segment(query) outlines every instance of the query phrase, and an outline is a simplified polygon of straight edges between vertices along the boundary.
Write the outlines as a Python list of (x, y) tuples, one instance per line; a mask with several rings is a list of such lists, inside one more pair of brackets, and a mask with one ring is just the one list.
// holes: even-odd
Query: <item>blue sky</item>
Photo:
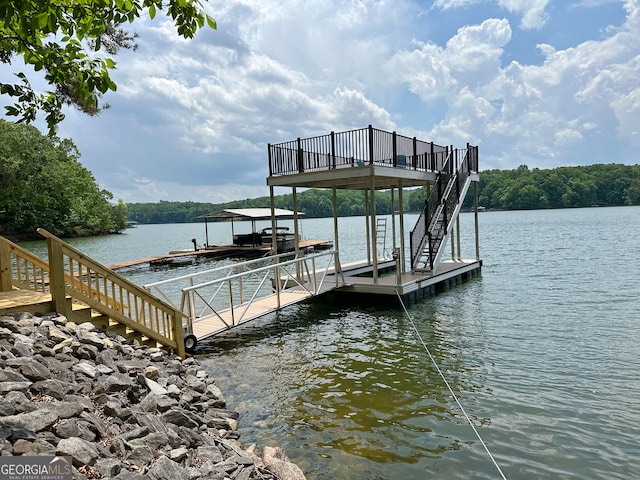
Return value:
[[(529, 0), (344, 1), (330, 0), (216, 0), (204, 3), (206, 11), (218, 21), (218, 30), (202, 30), (192, 41), (180, 40), (160, 14), (153, 21), (143, 19), (132, 27), (139, 34), (138, 51), (120, 53), (113, 76), (119, 89), (104, 98), (112, 107), (93, 119), (69, 109), (58, 135), (72, 139), (80, 149), (83, 164), (93, 172), (99, 184), (127, 202), (170, 200), (219, 202), (267, 195), (267, 144), (370, 125), (439, 144), (480, 145), (480, 169), (511, 169), (523, 164), (539, 168), (600, 163), (639, 164), (640, 129), (640, 1), (582, 0), (571, 1)], [(10, 80), (10, 68), (0, 65), (0, 79)]]

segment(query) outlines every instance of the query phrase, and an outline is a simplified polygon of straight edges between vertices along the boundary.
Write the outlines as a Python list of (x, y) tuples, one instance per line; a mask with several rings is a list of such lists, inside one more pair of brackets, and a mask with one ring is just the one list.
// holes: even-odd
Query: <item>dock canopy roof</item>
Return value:
[[(257, 220), (270, 219), (272, 215), (272, 212), (270, 208), (246, 208), (242, 209), (228, 209), (212, 213), (199, 216), (198, 218), (202, 218), (212, 220)], [(277, 218), (293, 218), (296, 212), (289, 210), (276, 208), (273, 215)], [(297, 215), (305, 215), (298, 211)]]

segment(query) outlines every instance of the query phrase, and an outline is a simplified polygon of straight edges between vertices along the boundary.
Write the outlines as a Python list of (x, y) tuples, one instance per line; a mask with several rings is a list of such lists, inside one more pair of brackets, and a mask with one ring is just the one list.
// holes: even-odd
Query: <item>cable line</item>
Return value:
[(463, 406), (439, 367), (436, 361), (422, 337), (413, 319), (409, 313), (397, 289), (396, 288), (396, 293), (404, 311), (411, 324), (414, 331), (425, 350), (438, 373), (447, 387), (451, 395), (455, 401), (483, 447), (503, 480), (507, 480), (504, 474), (483, 439), (467, 414)]

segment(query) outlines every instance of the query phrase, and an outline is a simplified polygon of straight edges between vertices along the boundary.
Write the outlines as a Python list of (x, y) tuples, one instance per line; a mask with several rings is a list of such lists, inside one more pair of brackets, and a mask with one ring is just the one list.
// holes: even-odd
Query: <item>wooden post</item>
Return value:
[(4, 238), (0, 238), (0, 291), (7, 292), (12, 290), (12, 270), (10, 250), (8, 242)]
[(66, 293), (66, 287), (64, 267), (64, 262), (61, 244), (57, 242), (55, 238), (47, 237), (48, 250), (50, 291), (52, 299), (53, 308), (58, 314), (63, 315), (69, 318), (69, 309), (67, 308)]
[(178, 309), (173, 310), (173, 337), (176, 343), (177, 355), (184, 359), (185, 359), (186, 355), (185, 351), (184, 334), (184, 330), (182, 322), (183, 313)]

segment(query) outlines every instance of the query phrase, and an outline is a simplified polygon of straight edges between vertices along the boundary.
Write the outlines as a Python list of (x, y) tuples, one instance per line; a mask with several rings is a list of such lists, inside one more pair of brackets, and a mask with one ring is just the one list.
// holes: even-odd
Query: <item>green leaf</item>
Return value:
[(149, 7), (149, 13), (150, 19), (154, 19), (156, 15), (156, 8), (154, 4), (151, 4)]
[(206, 15), (206, 20), (209, 27), (213, 29), (217, 29), (217, 24), (215, 20), (211, 17), (208, 15)]
[(34, 19), (35, 23), (39, 29), (43, 29), (47, 26), (49, 17), (47, 13), (46, 12), (42, 12), (38, 14), (34, 17)]

